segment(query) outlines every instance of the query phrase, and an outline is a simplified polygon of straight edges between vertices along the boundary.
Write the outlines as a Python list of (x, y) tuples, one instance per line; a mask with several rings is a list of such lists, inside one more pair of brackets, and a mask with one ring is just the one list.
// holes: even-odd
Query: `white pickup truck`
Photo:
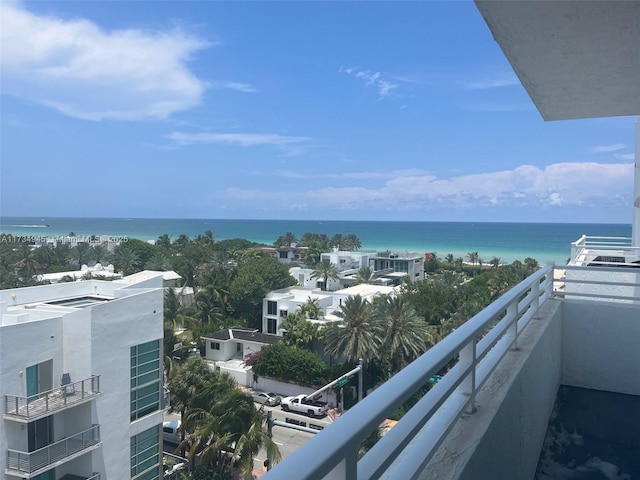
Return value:
[(301, 395), (286, 397), (281, 400), (281, 406), (282, 410), (296, 412), (308, 415), (310, 417), (321, 417), (325, 415), (328, 408), (325, 403), (308, 400), (306, 395), (300, 394)]

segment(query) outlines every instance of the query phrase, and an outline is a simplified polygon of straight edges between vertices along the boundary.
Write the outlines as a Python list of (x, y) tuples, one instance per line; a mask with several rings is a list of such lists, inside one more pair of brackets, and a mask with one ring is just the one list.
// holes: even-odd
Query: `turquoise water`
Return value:
[(428, 222), (319, 221), (289, 220), (142, 219), (4, 217), (0, 219), (0, 232), (24, 236), (62, 236), (72, 232), (79, 236), (102, 235), (138, 238), (144, 240), (153, 240), (164, 233), (174, 239), (183, 234), (193, 237), (210, 229), (218, 240), (241, 238), (270, 245), (281, 235), (290, 230), (299, 238), (306, 232), (321, 233), (331, 236), (336, 233), (355, 234), (360, 238), (363, 250), (387, 250), (423, 252), (436, 252), (440, 258), (450, 253), (457, 257), (465, 258), (469, 252), (477, 251), (486, 263), (496, 256), (507, 262), (532, 257), (542, 264), (551, 261), (564, 264), (570, 255), (570, 244), (582, 235), (620, 237), (631, 237), (631, 225), (617, 224), (562, 224), (514, 223)]

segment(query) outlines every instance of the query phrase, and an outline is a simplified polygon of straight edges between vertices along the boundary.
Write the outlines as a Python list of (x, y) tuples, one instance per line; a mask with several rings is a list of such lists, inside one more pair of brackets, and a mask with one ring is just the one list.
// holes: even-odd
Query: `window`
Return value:
[(278, 333), (277, 332), (277, 323), (276, 319), (267, 318), (267, 333), (274, 334)]
[(288, 251), (280, 251), (279, 254), (279, 258), (282, 259), (287, 259), (288, 257)]
[(280, 310), (280, 314), (279, 314), (281, 318), (283, 318), (287, 317), (288, 313), (288, 311), (286, 310)]
[(210, 342), (210, 348), (213, 350), (220, 350), (220, 343), (216, 342)]
[(132, 437), (130, 442), (131, 452), (130, 460), (131, 470), (131, 478), (138, 480), (155, 480), (160, 478), (159, 474), (160, 468), (160, 426), (155, 426)]
[(273, 301), (268, 301), (267, 304), (267, 314), (270, 315), (276, 315), (277, 313), (277, 302)]
[(131, 347), (131, 385), (130, 408), (130, 416), (131, 422), (160, 409), (161, 372), (160, 357), (160, 340), (155, 340), (137, 346)]

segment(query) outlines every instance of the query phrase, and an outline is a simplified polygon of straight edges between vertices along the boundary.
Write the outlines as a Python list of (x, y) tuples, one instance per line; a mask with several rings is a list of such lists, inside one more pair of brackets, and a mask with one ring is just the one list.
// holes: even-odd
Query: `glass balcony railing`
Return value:
[(70, 460), (83, 452), (100, 443), (100, 425), (93, 425), (92, 427), (84, 431), (51, 444), (32, 452), (25, 452), (9, 449), (7, 451), (7, 471), (16, 472), (16, 476), (22, 476), (19, 474), (35, 474), (41, 471), (46, 471), (47, 467), (59, 462)]
[(100, 376), (92, 376), (89, 378), (73, 383), (61, 386), (49, 391), (43, 392), (32, 396), (26, 397), (10, 395), (5, 395), (5, 418), (25, 421), (30, 421), (43, 416), (49, 415), (74, 404), (82, 402), (95, 397), (100, 394)]

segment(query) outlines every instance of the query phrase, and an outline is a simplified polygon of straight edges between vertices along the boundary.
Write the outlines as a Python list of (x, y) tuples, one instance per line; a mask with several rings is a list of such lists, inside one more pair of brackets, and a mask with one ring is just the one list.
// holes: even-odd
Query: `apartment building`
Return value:
[(3, 413), (0, 435), (0, 472), (7, 479), (67, 480), (88, 479), (156, 479), (162, 477), (162, 443), (161, 428), (165, 403), (162, 366), (163, 306), (162, 273), (142, 272), (113, 282), (93, 280), (14, 289), (0, 291), (0, 395)]

